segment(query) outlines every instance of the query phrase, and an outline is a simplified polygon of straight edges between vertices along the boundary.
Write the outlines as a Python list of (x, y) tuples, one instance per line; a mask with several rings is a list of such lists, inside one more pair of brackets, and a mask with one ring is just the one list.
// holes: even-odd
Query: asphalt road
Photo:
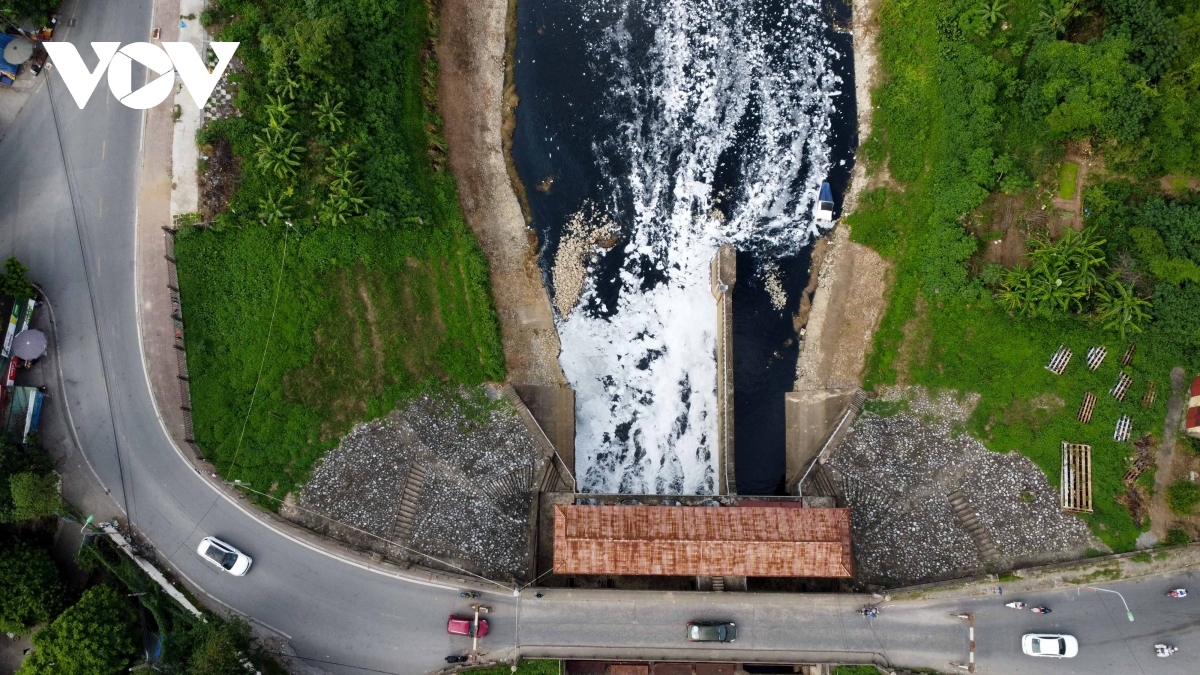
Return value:
[[(98, 477), (173, 568), (217, 602), (251, 617), (288, 638), (300, 655), (334, 673), (417, 673), (439, 668), (445, 655), (464, 650), (470, 643), (444, 633), (446, 615), (467, 609), (455, 590), (392, 578), (345, 563), (286, 538), (217, 494), (177, 455), (157, 417), (142, 364), (137, 327), (133, 261), (136, 189), (142, 115), (115, 102), (102, 83), (84, 112), (77, 109), (56, 74), (51, 77), (58, 127), (46, 86), (36, 93), (0, 143), (0, 174), (8, 183), (0, 193), (0, 255), (18, 255), (55, 305), (66, 389), (51, 400), (47, 420), (71, 423)], [(492, 631), (483, 646), (495, 655), (517, 644), (544, 655), (644, 656), (778, 660), (799, 652), (860, 657), (878, 653), (894, 663), (945, 669), (948, 661), (966, 659), (966, 628), (951, 613), (976, 610), (981, 673), (1126, 672), (1184, 673), (1186, 658), (1154, 659), (1147, 650), (1160, 635), (1190, 650), (1200, 649), (1199, 612), (1191, 599), (1175, 605), (1161, 598), (1162, 583), (1124, 584), (1139, 620), (1129, 625), (1111, 619), (1115, 598), (1051, 594), (1044, 600), (1058, 611), (1046, 618), (1005, 609), (992, 599), (959, 603), (945, 601), (886, 606), (882, 617), (869, 623), (854, 613), (858, 603), (852, 597), (553, 591), (542, 598), (490, 595)], [(74, 42), (89, 61), (91, 40), (138, 42), (150, 33), (150, 0), (85, 1), (65, 6), (59, 38)], [(1017, 640), (1026, 629), (1047, 626), (1071, 631), (1081, 639), (1082, 655), (1072, 662), (1049, 663), (1020, 656)], [(682, 642), (683, 623), (691, 619), (728, 617), (741, 624), (743, 637), (730, 653), (699, 651)], [(246, 578), (232, 578), (196, 557), (194, 547), (209, 533), (232, 541), (256, 560)]]
[[(29, 277), (42, 285), (58, 316), (59, 349), (70, 415), (85, 453), (102, 482), (164, 558), (181, 574), (220, 602), (265, 624), (288, 637), (301, 656), (360, 667), (323, 666), (335, 672), (424, 672), (444, 664), (443, 657), (470, 645), (445, 633), (446, 615), (466, 608), (457, 591), (403, 581), (349, 565), (280, 536), (217, 494), (177, 454), (158, 420), (143, 367), (135, 312), (134, 235), (142, 114), (114, 101), (103, 79), (85, 110), (78, 110), (57, 73), (52, 82), (35, 93), (0, 143), (0, 174), (8, 184), (0, 192), (0, 256), (16, 255), (30, 268)], [(150, 34), (151, 0), (85, 1), (65, 5), (57, 38), (75, 43), (90, 68), (94, 63), (89, 41), (141, 42)], [(246, 578), (233, 578), (195, 556), (199, 539), (210, 534), (230, 540), (255, 558), (253, 569)], [(492, 625), (496, 643), (513, 644), (512, 612), (498, 611)], [(63, 394), (52, 392), (50, 419), (64, 420)], [(488, 598), (498, 608), (514, 598)], [(58, 113), (58, 130), (51, 109), (50, 90)]]

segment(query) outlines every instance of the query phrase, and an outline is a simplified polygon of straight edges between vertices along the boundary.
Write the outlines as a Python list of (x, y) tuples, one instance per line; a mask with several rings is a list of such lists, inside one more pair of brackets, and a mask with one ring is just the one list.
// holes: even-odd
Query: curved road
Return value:
[[(10, 182), (0, 193), (0, 255), (18, 255), (55, 305), (64, 387), (47, 411), (48, 423), (70, 424), (102, 483), (174, 570), (215, 600), (282, 634), (308, 662), (335, 673), (415, 673), (437, 669), (445, 656), (470, 645), (443, 632), (446, 615), (466, 608), (455, 589), (402, 580), (354, 566), (285, 537), (215, 491), (181, 459), (158, 419), (143, 366), (136, 313), (134, 261), (137, 181), (143, 115), (117, 104), (101, 83), (85, 111), (78, 111), (56, 73), (49, 88), (43, 83), (0, 143), (0, 174)], [(1053, 596), (1065, 607), (1041, 624), (1075, 630), (1086, 653), (1072, 664), (1044, 664), (1017, 655), (1013, 645), (1034, 617), (996, 609), (994, 600), (920, 602), (888, 607), (879, 621), (868, 623), (854, 613), (860, 599), (849, 596), (551, 591), (542, 598), (490, 594), (492, 633), (483, 643), (495, 656), (519, 643), (529, 655), (788, 660), (804, 654), (851, 661), (879, 656), (896, 663), (945, 669), (948, 662), (966, 659), (966, 627), (952, 613), (979, 610), (981, 672), (1183, 672), (1184, 659), (1146, 662), (1143, 642), (1175, 630), (1177, 643), (1200, 645), (1200, 615), (1191, 604), (1165, 605), (1170, 612), (1159, 612), (1158, 582), (1128, 585), (1152, 615), (1129, 627), (1112, 623), (1106, 598)], [(147, 39), (151, 24), (152, 0), (82, 1), (64, 8), (59, 36), (76, 44), (89, 62), (91, 40), (131, 42)], [(704, 617), (737, 619), (745, 636), (728, 650), (697, 652), (680, 643), (683, 622)], [(250, 575), (239, 579), (220, 573), (193, 553), (200, 538), (210, 533), (230, 539), (256, 560)]]
[[(466, 646), (444, 632), (446, 615), (465, 609), (456, 591), (404, 581), (349, 565), (280, 536), (219, 495), (180, 458), (159, 421), (143, 367), (136, 315), (134, 263), (137, 178), (143, 115), (114, 101), (103, 79), (84, 110), (78, 110), (58, 75), (47, 69), (40, 86), (0, 144), (0, 174), (10, 182), (0, 194), (0, 254), (19, 256), (54, 305), (66, 391), (50, 402), (59, 415), (64, 394), (83, 451), (116, 502), (175, 570), (221, 603), (257, 619), (289, 638), (302, 657), (360, 666), (344, 672), (424, 672), (444, 664), (443, 657)], [(89, 41), (143, 42), (150, 33), (151, 0), (83, 1), (65, 6), (57, 38), (75, 43), (90, 68), (95, 64)], [(232, 578), (195, 556), (195, 546), (208, 533), (228, 538), (255, 558), (254, 570), (245, 578)], [(513, 597), (487, 597), (497, 610), (491, 621), (495, 645), (514, 644)]]

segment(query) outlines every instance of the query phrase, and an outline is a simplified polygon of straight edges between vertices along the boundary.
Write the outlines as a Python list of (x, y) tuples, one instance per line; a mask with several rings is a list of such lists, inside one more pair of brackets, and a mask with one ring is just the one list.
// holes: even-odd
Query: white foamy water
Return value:
[[(715, 393), (715, 303), (710, 291), (709, 260), (723, 242), (767, 253), (795, 253), (817, 233), (811, 208), (830, 164), (827, 134), (839, 82), (827, 64), (836, 55), (823, 36), (825, 25), (816, 2), (783, 3), (740, 0), (588, 0), (583, 17), (607, 27), (602, 43), (587, 46), (594, 67), (608, 78), (611, 90), (609, 118), (618, 132), (594, 142), (595, 153), (611, 185), (609, 209), (621, 228), (625, 256), (617, 305), (601, 313), (587, 308), (599, 301), (592, 279), (585, 284), (582, 302), (560, 322), (562, 367), (577, 394), (576, 468), (582, 490), (596, 492), (707, 494), (715, 491), (716, 398)], [(722, 161), (739, 163), (721, 195), (714, 185)], [(642, 269), (655, 269), (664, 279), (643, 290)], [(654, 34), (648, 49), (643, 37)]]

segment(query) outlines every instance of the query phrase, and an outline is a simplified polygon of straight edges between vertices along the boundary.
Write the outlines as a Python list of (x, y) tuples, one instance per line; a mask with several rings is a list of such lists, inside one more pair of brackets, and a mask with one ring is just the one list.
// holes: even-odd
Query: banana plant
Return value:
[(282, 129), (266, 128), (261, 136), (257, 135), (253, 137), (257, 147), (256, 152), (256, 158), (259, 168), (274, 174), (278, 178), (283, 179), (295, 174), (300, 164), (299, 158), (304, 150), (299, 133), (293, 133), (288, 137)]
[(350, 204), (345, 198), (335, 193), (331, 193), (320, 209), (320, 219), (328, 225), (335, 226), (345, 223), (350, 212)]
[(314, 114), (316, 115), (319, 128), (326, 129), (332, 133), (337, 133), (341, 131), (344, 124), (345, 114), (342, 109), (343, 104), (341, 101), (331, 102), (329, 94), (325, 93), (323, 102), (318, 102), (315, 106)]
[(290, 216), (291, 206), (287, 199), (291, 192), (290, 188), (278, 196), (273, 192), (268, 192), (267, 197), (258, 201), (259, 212), (258, 216), (263, 226), (274, 225), (284, 221)]
[(1108, 283), (1100, 288), (1096, 294), (1096, 320), (1102, 324), (1104, 329), (1118, 331), (1123, 339), (1131, 332), (1138, 333), (1143, 332), (1139, 324), (1149, 319), (1150, 302), (1136, 295), (1131, 287), (1120, 280), (1114, 275), (1108, 279)]
[(1083, 0), (1045, 0), (1039, 11), (1039, 19), (1031, 26), (1031, 32), (1036, 36), (1043, 36), (1053, 39), (1066, 31), (1071, 21), (1076, 18), (1084, 16), (1088, 13), (1083, 4)]
[(283, 94), (277, 96), (267, 95), (268, 103), (264, 108), (268, 115), (268, 126), (273, 129), (283, 129), (291, 119), (292, 103), (283, 101)]
[(975, 12), (981, 17), (987, 26), (992, 26), (1000, 20), (1010, 3), (1006, 0), (984, 0), (983, 4)]

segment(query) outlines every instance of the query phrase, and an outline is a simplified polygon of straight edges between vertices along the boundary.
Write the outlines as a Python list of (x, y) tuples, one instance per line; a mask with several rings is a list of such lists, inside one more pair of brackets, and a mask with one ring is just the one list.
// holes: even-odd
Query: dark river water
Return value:
[(741, 494), (776, 494), (784, 481), (784, 394), (793, 388), (798, 347), (793, 321), (809, 273), (811, 241), (823, 231), (811, 215), (821, 181), (831, 182), (839, 208), (857, 141), (850, 36), (832, 27), (849, 22), (845, 5), (773, 0), (519, 0), (515, 74), (519, 102), (513, 154), (542, 247), (541, 263), (556, 306), (563, 349), (559, 360), (576, 393), (576, 469), (581, 491), (704, 494), (716, 491), (715, 303), (710, 288), (709, 262), (719, 245), (732, 242), (738, 249), (738, 281), (734, 293), (734, 361), (737, 489)]

